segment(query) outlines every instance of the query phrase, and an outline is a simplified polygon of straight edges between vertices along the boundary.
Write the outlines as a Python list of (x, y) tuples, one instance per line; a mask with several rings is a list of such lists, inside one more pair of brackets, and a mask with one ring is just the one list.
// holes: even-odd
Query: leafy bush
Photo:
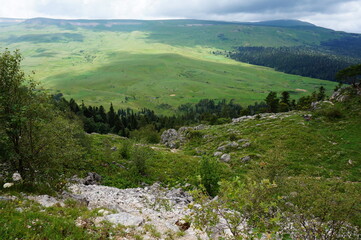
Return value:
[(327, 107), (323, 107), (315, 112), (317, 116), (321, 116), (324, 117), (329, 120), (335, 120), (339, 119), (343, 117), (343, 113), (342, 113), (341, 109), (336, 106), (329, 106)]
[(131, 155), (129, 159), (131, 164), (131, 168), (134, 173), (139, 175), (144, 176), (146, 175), (147, 166), (146, 165), (146, 160), (149, 158), (151, 158), (152, 153), (150, 149), (144, 146), (134, 145), (132, 149)]
[(201, 184), (203, 185), (209, 195), (213, 197), (217, 195), (219, 190), (219, 186), (218, 182), (220, 181), (219, 166), (218, 160), (210, 159), (208, 157), (204, 157), (201, 162), (200, 169)]
[(130, 133), (130, 138), (146, 143), (155, 143), (155, 144), (160, 142), (160, 133), (155, 129), (154, 125), (148, 125), (144, 127), (139, 129), (140, 130), (135, 130)]

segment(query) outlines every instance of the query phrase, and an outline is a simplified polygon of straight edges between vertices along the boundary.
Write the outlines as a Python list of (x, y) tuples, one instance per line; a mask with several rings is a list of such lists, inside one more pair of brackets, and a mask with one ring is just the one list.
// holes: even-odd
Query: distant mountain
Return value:
[(316, 25), (306, 22), (298, 20), (291, 20), (288, 19), (284, 20), (280, 20), (264, 21), (252, 23), (249, 23), (253, 25), (268, 26), (287, 27), (316, 27)]

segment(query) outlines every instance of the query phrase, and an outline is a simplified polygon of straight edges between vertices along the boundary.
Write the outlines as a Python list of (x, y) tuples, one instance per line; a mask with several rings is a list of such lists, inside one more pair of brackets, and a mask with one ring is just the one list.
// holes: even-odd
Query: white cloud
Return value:
[(236, 21), (255, 21), (277, 19), (300, 19), (308, 21), (318, 25), (334, 29), (361, 33), (361, 21), (358, 20), (361, 15), (361, 0), (300, 0), (296, 1), (286, 0), (175, 0), (0, 0), (0, 17), (11, 17), (24, 18), (39, 17), (62, 18), (84, 18), (93, 19), (97, 18), (114, 19), (153, 19), (176, 18), (191, 18)]

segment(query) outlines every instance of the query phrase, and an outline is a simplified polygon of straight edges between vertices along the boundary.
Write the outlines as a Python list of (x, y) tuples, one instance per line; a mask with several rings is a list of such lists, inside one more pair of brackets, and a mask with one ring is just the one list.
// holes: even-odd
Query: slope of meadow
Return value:
[[(163, 40), (153, 35), (155, 30), (161, 32), (159, 24), (146, 28), (137, 27), (142, 31), (131, 29), (125, 30), (108, 28), (65, 27), (53, 25), (22, 24), (0, 27), (0, 48), (20, 49), (24, 57), (24, 68), (29, 72), (33, 70), (36, 72), (35, 78), (42, 82), (45, 88), (49, 89), (53, 92), (61, 92), (68, 98), (75, 98), (79, 103), (82, 99), (86, 104), (107, 106), (112, 102), (117, 107), (125, 107), (138, 108), (147, 107), (165, 113), (159, 106), (166, 104), (176, 107), (181, 104), (198, 101), (205, 98), (218, 99), (224, 98), (233, 99), (244, 105), (263, 100), (269, 91), (290, 91), (297, 98), (302, 95), (313, 91), (321, 85), (330, 91), (335, 83), (280, 73), (271, 69), (237, 62), (211, 53), (218, 50), (215, 46), (221, 46), (216, 44), (207, 44), (213, 42), (206, 36), (214, 36), (223, 26), (227, 29), (235, 25), (213, 26), (206, 35), (195, 35), (194, 39), (189, 37), (191, 33), (199, 32), (196, 28), (201, 26), (185, 26), (187, 33), (176, 32), (174, 23), (162, 28)], [(267, 27), (260, 27), (248, 26), (256, 29), (252, 39), (263, 39), (271, 33), (266, 32)], [(184, 42), (183, 46), (169, 40), (169, 36), (185, 36), (189, 39), (198, 40), (190, 45), (180, 37), (177, 39)], [(206, 40), (203, 45), (198, 41), (202, 38)], [(266, 35), (257, 36), (257, 30)], [(247, 35), (237, 33), (240, 39)], [(295, 44), (291, 41), (287, 40), (287, 44)], [(278, 38), (271, 38), (274, 43)]]

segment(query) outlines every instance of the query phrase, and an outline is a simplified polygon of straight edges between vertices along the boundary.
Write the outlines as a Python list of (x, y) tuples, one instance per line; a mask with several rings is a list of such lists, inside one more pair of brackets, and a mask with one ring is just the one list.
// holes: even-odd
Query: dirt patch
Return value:
[(294, 89), (297, 91), (303, 92), (307, 92), (307, 90), (303, 89)]
[(172, 95), (168, 95), (172, 97), (176, 96), (176, 94), (170, 94)]

